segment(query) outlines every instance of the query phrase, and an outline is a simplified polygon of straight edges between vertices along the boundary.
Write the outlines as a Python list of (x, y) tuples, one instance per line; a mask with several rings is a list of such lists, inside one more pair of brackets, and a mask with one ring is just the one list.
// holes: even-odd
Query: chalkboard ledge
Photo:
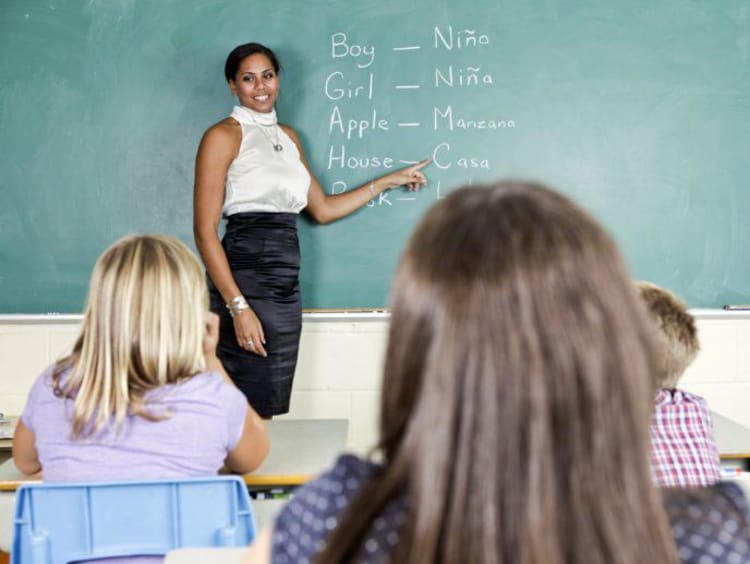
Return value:
[[(303, 322), (338, 321), (356, 322), (365, 321), (380, 321), (389, 319), (390, 315), (389, 311), (385, 309), (354, 309), (350, 310), (338, 309), (312, 309), (303, 311)], [(82, 320), (83, 314), (64, 314), (51, 313), (47, 314), (0, 314), (0, 324), (11, 325), (33, 325), (56, 324), (79, 324)]]
[(705, 308), (697, 308), (688, 310), (696, 319), (703, 320), (710, 320), (714, 319), (718, 320), (739, 319), (750, 319), (750, 310), (728, 311), (723, 309)]
[[(343, 321), (348, 322), (381, 321), (390, 319), (390, 312), (386, 309), (312, 309), (303, 311), (303, 322)], [(76, 324), (80, 323), (83, 316), (79, 314), (51, 314), (0, 314), (0, 324), (11, 325)], [(740, 311), (729, 311), (713, 308), (695, 308), (688, 311), (698, 320), (729, 320), (750, 319), (750, 310)]]

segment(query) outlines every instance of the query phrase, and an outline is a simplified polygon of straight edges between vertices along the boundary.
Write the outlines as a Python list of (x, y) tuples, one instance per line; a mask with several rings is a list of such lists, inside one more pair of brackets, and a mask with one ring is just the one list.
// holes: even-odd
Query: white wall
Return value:
[[(366, 451), (376, 438), (381, 369), (387, 329), (387, 319), (376, 316), (369, 319), (351, 315), (345, 319), (316, 318), (306, 315), (303, 327), (300, 357), (289, 418), (345, 418), (349, 420), (349, 447), (360, 452)], [(698, 322), (702, 351), (683, 379), (682, 386), (707, 398), (712, 409), (750, 428), (750, 353), (750, 314), (736, 313), (729, 314), (711, 310), (693, 310)], [(21, 321), (11, 316), (0, 316), (0, 411), (15, 415), (22, 410), (27, 392), (37, 375), (70, 347), (77, 333), (78, 317), (62, 320), (38, 319)]]

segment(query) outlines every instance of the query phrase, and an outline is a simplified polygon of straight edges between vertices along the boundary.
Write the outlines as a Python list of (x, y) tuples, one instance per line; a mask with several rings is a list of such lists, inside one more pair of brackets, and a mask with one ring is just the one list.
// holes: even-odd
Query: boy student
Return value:
[(699, 345), (694, 319), (682, 302), (669, 292), (649, 283), (642, 282), (637, 285), (652, 317), (656, 322), (658, 329), (656, 336), (662, 356), (658, 372), (655, 376), (656, 392), (653, 417), (650, 429), (651, 441), (651, 461), (652, 477), (658, 486), (704, 486), (714, 484), (721, 479), (719, 455), (714, 437), (710, 412), (704, 398), (677, 388), (677, 382), (698, 353)]

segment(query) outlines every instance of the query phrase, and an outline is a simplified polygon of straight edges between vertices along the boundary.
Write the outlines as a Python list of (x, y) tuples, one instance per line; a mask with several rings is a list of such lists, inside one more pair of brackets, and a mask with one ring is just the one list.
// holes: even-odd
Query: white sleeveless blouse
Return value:
[[(275, 110), (269, 113), (261, 113), (243, 106), (235, 106), (230, 116), (241, 124), (242, 138), (238, 154), (229, 166), (226, 177), (223, 215), (228, 216), (242, 212), (284, 212), (299, 213), (307, 204), (307, 196), (310, 183), (310, 175), (300, 159), (300, 154), (296, 145), (277, 123)], [(281, 145), (282, 150), (277, 152), (274, 148), (275, 143)]]

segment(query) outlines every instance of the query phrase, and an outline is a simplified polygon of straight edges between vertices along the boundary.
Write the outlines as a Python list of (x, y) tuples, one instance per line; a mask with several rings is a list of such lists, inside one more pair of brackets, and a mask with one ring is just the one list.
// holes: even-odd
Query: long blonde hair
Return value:
[(628, 564), (677, 562), (676, 551), (659, 494), (651, 482), (648, 464), (648, 431), (652, 392), (650, 375), (655, 366), (652, 325), (634, 289), (614, 242), (596, 221), (565, 197), (538, 185), (504, 181), (491, 187), (459, 189), (435, 205), (420, 223), (405, 249), (393, 285), (391, 319), (382, 390), (379, 447), (386, 461), (381, 471), (365, 485), (341, 517), (316, 562), (329, 564), (355, 561), (372, 526), (390, 500), (406, 495), (409, 510), (397, 547), (388, 562), (418, 564)]
[(107, 426), (114, 416), (115, 426), (119, 426), (128, 414), (137, 414), (150, 419), (160, 418), (149, 413), (143, 403), (144, 394), (149, 390), (190, 377), (206, 367), (202, 347), (204, 313), (207, 309), (207, 291), (201, 267), (193, 253), (181, 242), (171, 237), (154, 235), (124, 237), (106, 250), (97, 261), (92, 274), (88, 298), (81, 330), (71, 353), (57, 362), (52, 376), (56, 394), (73, 400), (73, 436), (78, 437), (91, 434)]

